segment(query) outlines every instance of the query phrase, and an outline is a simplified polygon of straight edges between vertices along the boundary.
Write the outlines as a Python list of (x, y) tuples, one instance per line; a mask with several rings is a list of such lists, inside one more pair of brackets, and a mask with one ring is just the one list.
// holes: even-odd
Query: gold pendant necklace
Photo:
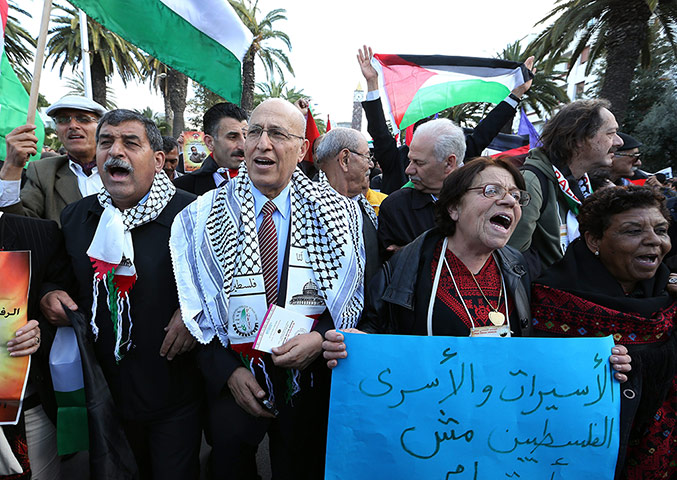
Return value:
[(469, 272), (481, 294), (492, 311), (488, 315), (490, 322), (495, 326), (500, 326), (504, 324), (505, 320), (505, 315), (499, 311), (503, 290), (499, 287), (499, 294), (497, 306), (495, 309), (486, 296), (483, 291), (472, 272)]

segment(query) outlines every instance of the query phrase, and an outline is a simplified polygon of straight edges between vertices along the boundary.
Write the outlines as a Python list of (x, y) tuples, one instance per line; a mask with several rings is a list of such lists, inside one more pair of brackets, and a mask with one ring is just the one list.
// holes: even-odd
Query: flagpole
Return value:
[(40, 80), (45, 49), (47, 33), (51, 12), (52, 0), (44, 0), (43, 11), (41, 22), (41, 26), (37, 44), (37, 47), (33, 77), (31, 87), (30, 95), (27, 118), (27, 124), (34, 124), (37, 106)]
[(82, 57), (83, 79), (84, 89), (86, 98), (93, 100), (91, 77), (88, 35), (88, 26), (87, 17), (84, 11), (79, 10), (80, 34)]

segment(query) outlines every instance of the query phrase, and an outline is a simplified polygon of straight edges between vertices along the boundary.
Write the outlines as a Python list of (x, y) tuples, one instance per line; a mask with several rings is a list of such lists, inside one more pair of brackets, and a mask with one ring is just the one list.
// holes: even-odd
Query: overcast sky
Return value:
[[(350, 121), (354, 91), (359, 82), (367, 88), (355, 59), (358, 48), (365, 44), (371, 45), (376, 53), (407, 54), (435, 54), (492, 57), (507, 44), (542, 30), (542, 25), (534, 27), (535, 23), (552, 10), (555, 0), (521, 0), (517, 2), (507, 2), (503, 0), (421, 0), (414, 2), (410, 0), (371, 1), (343, 0), (334, 2), (303, 0), (259, 0), (259, 6), (264, 14), (275, 8), (285, 8), (288, 20), (275, 23), (274, 28), (287, 32), (291, 39), (293, 49), (289, 54), (296, 76), (287, 75), (288, 84), (304, 91), (312, 97), (315, 110), (325, 119), (330, 113), (332, 123)], [(156, 112), (164, 112), (161, 96), (149, 93), (148, 85), (129, 85), (126, 89), (117, 78), (112, 84), (118, 107), (142, 109), (149, 105)], [(51, 103), (67, 92), (65, 77), (72, 75), (67, 67), (62, 80), (58, 76), (58, 69), (49, 72), (50, 61), (42, 79), (40, 90)], [(30, 33), (37, 37), (43, 1), (38, 0), (21, 0), (20, 5), (34, 16), (32, 20), (21, 19)], [(265, 72), (257, 67), (257, 81), (265, 81)]]

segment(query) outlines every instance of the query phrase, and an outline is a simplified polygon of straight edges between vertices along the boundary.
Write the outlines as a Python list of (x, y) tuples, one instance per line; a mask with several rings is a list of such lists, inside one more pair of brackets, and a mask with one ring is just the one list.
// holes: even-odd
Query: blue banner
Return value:
[(620, 395), (608, 360), (614, 343), (612, 337), (571, 339), (533, 338), (471, 338), (344, 334), (348, 355), (334, 370), (332, 378), (327, 449), (326, 479), (360, 479), (491, 480), (511, 478), (554, 480), (613, 479), (619, 444)]

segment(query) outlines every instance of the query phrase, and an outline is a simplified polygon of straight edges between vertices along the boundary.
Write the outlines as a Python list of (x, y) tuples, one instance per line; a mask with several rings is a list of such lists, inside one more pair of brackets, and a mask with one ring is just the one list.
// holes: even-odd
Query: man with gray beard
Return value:
[[(135, 457), (140, 478), (169, 479), (197, 479), (199, 475), (198, 457), (201, 434), (199, 411), (202, 390), (192, 348), (196, 344), (182, 323), (168, 245), (171, 224), (175, 216), (196, 197), (192, 194), (177, 190), (163, 172), (164, 154), (161, 134), (153, 122), (130, 110), (114, 110), (103, 116), (96, 131), (96, 158), (104, 188), (98, 195), (92, 195), (66, 207), (60, 218), (69, 256), (77, 281), (75, 300), (81, 311), (91, 312), (90, 328), (94, 351), (109, 386), (119, 418)], [(63, 314), (63, 310), (52, 302), (51, 311)]]

